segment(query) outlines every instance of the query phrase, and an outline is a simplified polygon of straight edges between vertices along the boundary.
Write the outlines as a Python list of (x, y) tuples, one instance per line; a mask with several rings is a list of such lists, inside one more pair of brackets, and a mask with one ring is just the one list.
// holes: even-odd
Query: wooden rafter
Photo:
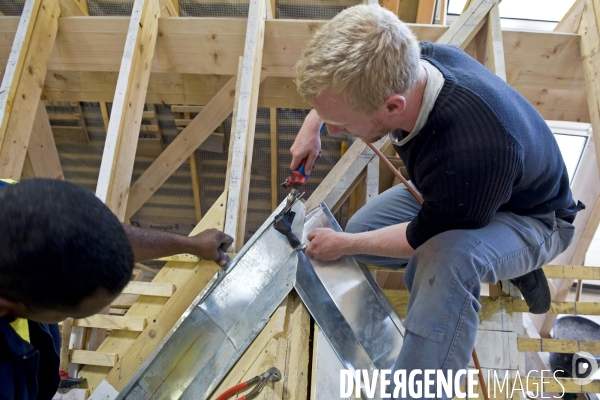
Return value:
[(89, 11), (88, 7), (87, 0), (59, 0), (59, 4), (61, 13), (61, 17), (74, 16), (89, 16)]
[(419, 24), (432, 24), (433, 22), (435, 11), (436, 0), (419, 0), (418, 3), (417, 14), (415, 22)]
[(232, 121), (231, 138), (232, 143), (230, 155), (231, 163), (228, 167), (228, 184), (229, 192), (225, 225), (225, 232), (234, 237), (234, 246), (237, 251), (241, 249), (244, 243), (247, 207), (255, 129), (255, 125), (258, 102), (258, 93), (260, 84), (266, 14), (266, 0), (251, 0), (250, 5), (246, 35), (246, 40), (239, 81), (235, 91), (238, 93), (236, 106)]
[(577, 33), (579, 28), (585, 3), (585, 0), (575, 0), (571, 7), (555, 28), (554, 31), (558, 32)]
[(20, 179), (33, 126), (47, 69), (48, 59), (53, 46), (58, 28), (58, 19), (60, 11), (57, 0), (28, 0), (25, 4), (22, 15), (15, 34), (3, 79), (0, 88), (0, 176), (16, 180)]
[(233, 108), (233, 100), (235, 93), (235, 77), (230, 79), (176, 138), (160, 155), (130, 188), (126, 214), (126, 218), (130, 218), (175, 171), (215, 130), (231, 113)]
[(40, 100), (35, 117), (34, 124), (27, 149), (27, 154), (26, 163), (31, 169), (33, 176), (40, 178), (64, 179), (63, 173), (47, 113), (44, 103)]
[(115, 96), (112, 107), (104, 152), (100, 169), (96, 194), (117, 216), (121, 221), (125, 221), (125, 214), (133, 166), (140, 128), (150, 71), (150, 66), (153, 58), (155, 45), (158, 34), (158, 18), (160, 14), (158, 0), (137, 0), (134, 4)]
[(490, 9), (484, 29), (480, 30), (476, 37), (477, 55), (480, 62), (506, 82), (506, 70), (504, 56), (504, 50), (502, 34), (500, 26), (499, 6), (496, 4)]
[(436, 42), (457, 46), (464, 50), (486, 21), (486, 17), (497, 0), (473, 0), (465, 12), (463, 12), (460, 16)]

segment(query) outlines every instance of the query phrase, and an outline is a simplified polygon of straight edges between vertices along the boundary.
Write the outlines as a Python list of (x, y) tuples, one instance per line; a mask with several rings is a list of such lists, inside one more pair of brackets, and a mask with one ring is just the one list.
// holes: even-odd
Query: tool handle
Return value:
[(248, 387), (248, 382), (244, 382), (239, 384), (232, 387), (221, 394), (216, 400), (226, 400), (228, 399), (235, 394), (244, 389)]

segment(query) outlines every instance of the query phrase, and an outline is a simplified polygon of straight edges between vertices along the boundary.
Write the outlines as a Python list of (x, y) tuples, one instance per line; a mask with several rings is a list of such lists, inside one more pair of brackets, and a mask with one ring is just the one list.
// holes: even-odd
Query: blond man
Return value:
[(458, 48), (430, 43), (418, 43), (410, 29), (394, 15), (381, 7), (360, 5), (345, 10), (324, 26), (309, 42), (297, 66), (297, 85), (299, 93), (313, 106), (291, 149), (293, 170), (307, 157), (306, 167), (312, 166), (320, 151), (319, 130), (324, 123), (330, 135), (348, 134), (373, 143), (388, 134), (405, 165), (413, 185), (424, 197), (424, 205), (420, 205), (404, 187), (396, 186), (383, 193), (356, 213), (341, 233), (319, 227), (309, 234), (308, 255), (327, 260), (350, 254), (362, 261), (394, 269), (405, 268), (404, 282), (411, 293), (405, 325), (407, 335), (393, 370), (438, 369), (455, 371), (467, 367), (477, 331), (481, 283), (510, 279), (522, 292), (532, 313), (545, 313), (550, 306), (550, 293), (541, 267), (569, 247), (574, 235), (573, 218), (582, 205), (573, 201), (564, 163), (552, 133), (534, 107), (508, 85)]

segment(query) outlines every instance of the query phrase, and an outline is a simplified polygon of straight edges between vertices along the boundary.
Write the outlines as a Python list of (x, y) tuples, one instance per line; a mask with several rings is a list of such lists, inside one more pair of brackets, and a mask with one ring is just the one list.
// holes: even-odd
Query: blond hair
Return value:
[(389, 96), (395, 93), (407, 93), (415, 83), (418, 75), (420, 52), (417, 40), (411, 30), (391, 12), (378, 5), (357, 5), (344, 10), (322, 27), (307, 44), (299, 61), (296, 66), (296, 81), (298, 92), (309, 102), (325, 91), (341, 94), (353, 110), (369, 114), (378, 109)]

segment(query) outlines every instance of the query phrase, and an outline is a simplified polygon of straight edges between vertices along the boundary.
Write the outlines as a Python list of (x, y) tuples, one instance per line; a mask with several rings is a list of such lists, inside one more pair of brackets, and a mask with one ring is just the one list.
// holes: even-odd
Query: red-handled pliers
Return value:
[(228, 399), (237, 393), (253, 385), (257, 385), (249, 393), (237, 399), (240, 400), (249, 400), (255, 398), (260, 392), (267, 382), (276, 382), (281, 380), (281, 373), (277, 368), (273, 367), (268, 370), (264, 373), (257, 376), (247, 381), (234, 386), (222, 393), (216, 400), (224, 400)]

